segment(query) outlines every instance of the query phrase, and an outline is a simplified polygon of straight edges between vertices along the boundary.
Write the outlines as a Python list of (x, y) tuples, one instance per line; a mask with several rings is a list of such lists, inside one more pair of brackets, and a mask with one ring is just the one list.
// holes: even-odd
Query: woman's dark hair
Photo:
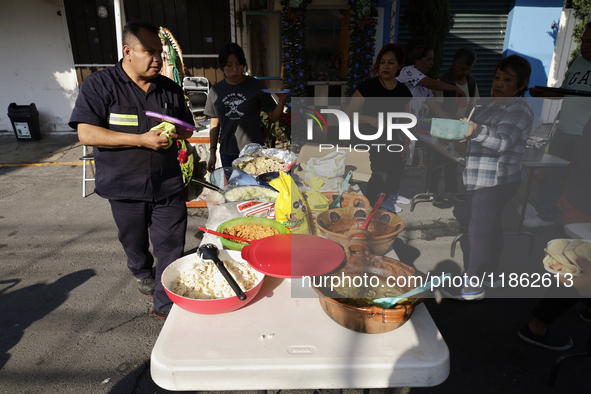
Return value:
[(521, 93), (527, 89), (527, 85), (529, 81), (531, 73), (531, 66), (529, 62), (524, 58), (518, 55), (514, 54), (507, 57), (501, 60), (497, 65), (495, 69), (495, 75), (498, 70), (500, 70), (506, 73), (508, 68), (510, 68), (516, 73), (517, 77), (517, 82), (518, 86), (525, 84), (525, 87), (519, 92)]
[(245, 70), (248, 70), (248, 67), (243, 49), (239, 45), (235, 43), (226, 43), (220, 51), (218, 59), (219, 66), (222, 70), (226, 66), (228, 58), (230, 54), (234, 54), (240, 64), (244, 66)]
[(415, 46), (409, 53), (406, 61), (406, 65), (409, 66), (414, 66), (416, 60), (419, 60), (427, 56), (428, 52), (433, 50), (430, 46), (423, 44)]
[(122, 32), (122, 37), (123, 45), (133, 46), (134, 44), (133, 39), (137, 40), (140, 29), (144, 29), (151, 33), (158, 35), (159, 31), (157, 27), (148, 22), (138, 20), (126, 22)]
[[(370, 73), (374, 76), (379, 74), (379, 68), (381, 60), (385, 53), (389, 52), (393, 53), (399, 65), (402, 67), (404, 64), (405, 53), (403, 48), (401, 46), (394, 44), (386, 44), (380, 51), (377, 56), (376, 61)], [(400, 70), (397, 70), (396, 75), (398, 77)]]

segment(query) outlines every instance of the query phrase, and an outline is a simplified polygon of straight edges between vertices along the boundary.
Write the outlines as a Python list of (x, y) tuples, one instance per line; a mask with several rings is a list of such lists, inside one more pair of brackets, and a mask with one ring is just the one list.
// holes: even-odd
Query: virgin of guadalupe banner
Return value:
[(182, 81), (184, 77), (184, 65), (182, 52), (178, 43), (168, 28), (160, 27), (159, 32), (159, 36), (161, 40), (163, 48), (162, 56), (163, 60), (163, 64), (161, 74), (171, 79), (181, 86), (182, 86)]

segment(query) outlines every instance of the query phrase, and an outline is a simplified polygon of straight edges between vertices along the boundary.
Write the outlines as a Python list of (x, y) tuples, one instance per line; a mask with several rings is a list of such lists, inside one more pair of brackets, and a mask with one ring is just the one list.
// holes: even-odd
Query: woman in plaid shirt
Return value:
[[(531, 66), (527, 60), (517, 55), (512, 55), (500, 61), (496, 68), (491, 93), (492, 101), (475, 111), (467, 133), (468, 145), (466, 156), (466, 166), (462, 177), (467, 190), (473, 190), (471, 216), (468, 233), (471, 246), (467, 271), (467, 278), (497, 271), (503, 247), (502, 213), (504, 208), (517, 192), (525, 173), (522, 158), (533, 123), (533, 110), (523, 95), (525, 94), (531, 71)], [(461, 292), (461, 298), (467, 300), (483, 299), (484, 295), (483, 287), (474, 287), (468, 280)], [(489, 287), (497, 287), (501, 282), (493, 281), (488, 280), (483, 283)]]

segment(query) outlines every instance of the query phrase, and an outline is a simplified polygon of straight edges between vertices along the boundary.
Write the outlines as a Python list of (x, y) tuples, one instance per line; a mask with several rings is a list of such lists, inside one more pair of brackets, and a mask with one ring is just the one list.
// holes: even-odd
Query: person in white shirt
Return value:
[[(551, 92), (543, 91), (533, 88), (529, 90), (532, 97), (557, 98), (566, 97), (560, 110), (560, 121), (556, 131), (551, 138), (548, 149), (548, 153), (570, 161), (574, 159), (581, 140), (582, 130), (589, 117), (589, 109), (591, 105), (591, 98), (572, 96)], [(541, 182), (536, 204), (537, 216), (523, 220), (523, 226), (531, 228), (553, 226), (561, 193), (562, 180), (566, 170), (562, 168), (546, 168)], [(582, 38), (580, 56), (573, 62), (566, 72), (561, 88), (566, 89), (585, 91), (591, 91), (591, 22), (587, 22)]]
[(411, 113), (418, 117), (423, 104), (425, 103), (436, 116), (441, 117), (451, 118), (450, 114), (446, 113), (436, 101), (433, 94), (432, 90), (437, 90), (455, 92), (458, 97), (465, 97), (466, 95), (460, 87), (434, 79), (427, 76), (434, 64), (434, 52), (428, 45), (419, 45), (410, 52), (406, 61), (406, 66), (401, 70), (397, 80), (407, 86), (413, 95), (414, 99), (411, 104)]

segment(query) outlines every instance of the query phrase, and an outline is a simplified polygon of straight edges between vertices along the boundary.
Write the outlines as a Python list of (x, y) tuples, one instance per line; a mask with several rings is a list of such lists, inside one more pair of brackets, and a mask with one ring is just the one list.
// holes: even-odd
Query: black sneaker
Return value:
[(570, 337), (547, 330), (545, 336), (540, 336), (533, 333), (526, 323), (518, 332), (518, 336), (524, 341), (530, 344), (552, 350), (559, 351), (565, 351), (569, 349), (573, 346), (573, 342)]
[(138, 285), (138, 289), (141, 294), (148, 297), (152, 297), (154, 294), (154, 287), (155, 283), (154, 278), (150, 277), (145, 277), (147, 278), (136, 278)]
[(580, 318), (584, 321), (588, 323), (591, 323), (591, 312), (586, 308), (582, 310), (580, 314)]
[(448, 198), (457, 202), (463, 203), (467, 201), (465, 195), (461, 194), (451, 194), (447, 195)]
[(166, 319), (169, 314), (170, 310), (164, 311), (159, 311), (155, 309), (154, 308), (153, 313), (154, 315), (160, 318)]

